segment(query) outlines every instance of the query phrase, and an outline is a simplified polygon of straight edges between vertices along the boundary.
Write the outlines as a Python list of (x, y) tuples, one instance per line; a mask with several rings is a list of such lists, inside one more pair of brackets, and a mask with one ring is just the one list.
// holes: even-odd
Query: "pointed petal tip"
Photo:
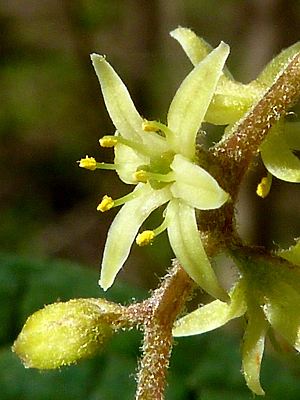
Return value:
[(298, 334), (299, 338), (297, 340), (293, 345), (293, 346), (297, 352), (298, 351), (300, 354), (300, 331)]
[(250, 377), (246, 375), (244, 371), (243, 370), (243, 374), (246, 381), (246, 383), (248, 387), (253, 393), (254, 394), (260, 396), (264, 396), (265, 394), (265, 392), (262, 387), (259, 381), (258, 379), (258, 381), (251, 376)]
[(183, 27), (179, 25), (178, 27), (173, 30), (169, 32), (169, 34), (172, 38), (176, 38), (178, 33), (185, 31), (188, 32), (192, 32), (191, 29), (184, 27)]
[(112, 283), (105, 282), (105, 281), (101, 276), (100, 279), (98, 281), (98, 285), (105, 291), (107, 291), (112, 285)]
[(265, 396), (265, 392), (259, 384), (259, 387), (254, 387), (256, 388), (250, 387), (248, 384), (249, 389), (256, 395), (261, 396)]
[(222, 40), (217, 48), (219, 48), (223, 50), (226, 55), (227, 53), (227, 57), (229, 55), (230, 51), (230, 46), (226, 43), (224, 42)]
[(90, 59), (91, 59), (93, 64), (97, 62), (101, 62), (106, 60), (106, 56), (104, 55), (100, 55), (96, 53), (91, 53), (90, 55)]

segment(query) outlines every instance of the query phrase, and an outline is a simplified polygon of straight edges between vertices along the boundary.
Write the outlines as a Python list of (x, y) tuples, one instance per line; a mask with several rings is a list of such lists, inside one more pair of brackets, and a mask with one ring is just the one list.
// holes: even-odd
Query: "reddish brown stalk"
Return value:
[(288, 110), (295, 104), (300, 94), (300, 55), (299, 53), (293, 57), (289, 64), (262, 98), (233, 129), (231, 133), (217, 144), (212, 150), (216, 162), (220, 164), (223, 172), (218, 180), (222, 187), (231, 194), (233, 200), (235, 200), (238, 192), (240, 182), (247, 171), (251, 162), (258, 152), (261, 144), (271, 126), (284, 116)]
[(136, 304), (129, 306), (123, 316), (127, 321), (131, 321), (131, 325), (137, 324), (143, 326), (144, 333), (143, 354), (139, 364), (139, 369), (137, 377), (137, 383), (136, 400), (163, 400), (166, 381), (166, 375), (169, 364), (169, 360), (173, 344), (172, 331), (173, 324), (191, 292), (193, 287), (193, 282), (177, 261), (174, 261), (172, 271), (165, 277), (161, 286), (153, 292), (150, 298), (141, 303)]
[[(199, 219), (199, 225), (204, 245), (208, 255), (212, 256), (223, 247), (239, 241), (235, 233), (234, 212), (235, 203), (241, 181), (271, 126), (286, 114), (287, 110), (295, 103), (299, 96), (300, 90), (300, 54), (297, 54), (263, 97), (236, 126), (231, 133), (214, 147), (208, 156), (214, 175), (223, 188), (231, 195), (231, 200), (220, 209), (202, 212)], [(175, 260), (172, 270), (164, 279), (160, 287), (154, 291), (150, 298), (141, 303), (134, 304), (124, 308), (120, 321), (120, 326), (141, 326), (144, 331), (143, 353), (137, 377), (137, 383), (136, 400), (163, 400), (168, 366), (173, 343), (172, 334), (173, 323), (183, 307), (193, 288), (193, 281)]]

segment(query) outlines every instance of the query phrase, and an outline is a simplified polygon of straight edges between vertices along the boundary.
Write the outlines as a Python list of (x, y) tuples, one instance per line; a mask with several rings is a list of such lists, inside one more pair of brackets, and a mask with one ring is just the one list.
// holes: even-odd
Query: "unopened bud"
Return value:
[(112, 335), (113, 331), (112, 323), (110, 323), (109, 317), (113, 317), (119, 310), (119, 306), (102, 299), (76, 299), (66, 302), (60, 302), (49, 305), (42, 309), (36, 312), (28, 318), (22, 330), (13, 346), (13, 350), (21, 359), (25, 366), (29, 368), (46, 369), (54, 369), (65, 365), (69, 365), (81, 359), (90, 357), (96, 354), (102, 348), (105, 341)]

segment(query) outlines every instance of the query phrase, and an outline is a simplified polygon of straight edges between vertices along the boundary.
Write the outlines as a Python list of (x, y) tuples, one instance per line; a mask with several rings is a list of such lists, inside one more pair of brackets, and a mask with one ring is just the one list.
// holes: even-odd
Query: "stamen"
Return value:
[(172, 171), (166, 174), (163, 174), (148, 172), (148, 176), (150, 180), (151, 179), (155, 180), (159, 182), (163, 182), (170, 183), (175, 181), (176, 180), (175, 175), (176, 174)]
[(120, 136), (111, 136), (107, 135), (109, 136), (103, 136), (99, 141), (100, 146), (103, 147), (113, 147), (117, 145), (119, 143), (131, 148), (136, 151), (145, 156), (150, 157), (151, 155), (147, 149), (143, 144), (142, 142), (138, 142), (129, 140), (119, 135)]
[(263, 198), (267, 197), (268, 193), (269, 194), (272, 182), (272, 176), (269, 172), (267, 175), (267, 176), (262, 178), (260, 183), (258, 184), (256, 192), (257, 195)]
[(139, 196), (140, 192), (142, 188), (141, 186), (140, 188), (135, 190), (124, 196), (114, 201), (114, 207), (116, 207), (124, 204), (129, 201), (134, 199)]
[(175, 181), (175, 175), (173, 171), (170, 172), (165, 174), (164, 174), (148, 172), (148, 179), (154, 180), (160, 182), (170, 183)]
[(110, 210), (111, 208), (120, 206), (131, 200), (132, 200), (139, 196), (139, 195), (142, 188), (141, 186), (140, 188), (135, 190), (124, 196), (118, 199), (114, 200), (109, 196), (105, 195), (99, 205), (97, 206), (97, 210), (102, 212)]
[(97, 163), (95, 159), (96, 158), (90, 157), (87, 155), (86, 157), (81, 159), (82, 160), (76, 161), (79, 163), (79, 167), (94, 171), (97, 167)]
[(141, 247), (144, 246), (151, 244), (155, 236), (154, 231), (148, 230), (147, 230), (137, 235), (136, 240), (137, 245)]
[(157, 121), (152, 121), (144, 120), (142, 124), (142, 129), (146, 132), (155, 132), (157, 133), (161, 131), (165, 136), (167, 140), (171, 140), (171, 139), (174, 135), (172, 131), (165, 125), (164, 124)]
[(94, 170), (98, 169), (111, 170), (115, 170), (119, 167), (118, 166), (117, 164), (112, 164), (101, 162), (96, 162), (95, 158), (93, 157), (86, 156), (86, 158), (83, 158), (77, 162), (79, 165), (79, 167), (94, 171)]
[(107, 148), (114, 147), (118, 142), (118, 141), (117, 137), (113, 136), (103, 136), (99, 141), (100, 146), (103, 147), (109, 147)]
[(148, 183), (147, 182), (149, 178), (148, 177), (148, 172), (144, 170), (140, 170), (136, 171), (133, 175), (133, 179), (138, 182), (144, 183)]
[(159, 127), (159, 123), (156, 121), (149, 121), (145, 119), (142, 123), (142, 127), (143, 131), (148, 132), (158, 132), (162, 129)]
[(142, 170), (137, 170), (133, 175), (133, 179), (139, 182), (145, 183), (149, 181), (149, 180), (153, 180), (159, 182), (163, 182), (170, 183), (174, 181), (175, 181), (175, 176), (173, 172), (172, 171), (166, 174), (153, 173), (148, 171)]
[(105, 195), (100, 203), (97, 207), (97, 211), (99, 211), (104, 212), (110, 210), (113, 206), (114, 208), (115, 203), (112, 198), (106, 195)]
[(151, 244), (152, 244), (153, 241), (155, 237), (162, 233), (163, 231), (167, 229), (167, 219), (165, 218), (161, 225), (155, 229), (153, 230), (146, 230), (138, 234), (136, 238), (136, 244), (141, 247), (144, 246)]
[(116, 170), (118, 168), (118, 164), (110, 163), (103, 163), (105, 162), (98, 163), (97, 161), (96, 167), (97, 169), (110, 170)]

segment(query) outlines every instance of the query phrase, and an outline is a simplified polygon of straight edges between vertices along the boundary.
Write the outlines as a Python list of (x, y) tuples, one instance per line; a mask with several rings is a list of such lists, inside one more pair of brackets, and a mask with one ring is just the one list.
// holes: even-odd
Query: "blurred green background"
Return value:
[[(296, 0), (186, 0), (81, 0), (28, 0), (0, 0), (1, 47), (0, 70), (0, 193), (1, 205), (0, 250), (2, 254), (0, 270), (0, 322), (1, 328), (0, 387), (4, 389), (3, 399), (118, 399), (120, 389), (124, 399), (133, 398), (135, 359), (138, 353), (140, 337), (132, 333), (119, 336), (100, 358), (59, 372), (43, 374), (25, 370), (9, 352), (9, 348), (29, 313), (59, 298), (103, 295), (97, 285), (98, 271), (106, 235), (115, 211), (99, 215), (95, 208), (104, 193), (116, 198), (129, 191), (111, 172), (90, 172), (78, 168), (76, 161), (87, 154), (101, 161), (111, 161), (113, 156), (110, 150), (102, 151), (98, 145), (99, 137), (113, 132), (89, 58), (91, 51), (105, 54), (126, 83), (140, 113), (148, 118), (164, 121), (170, 100), (184, 76), (191, 70), (191, 66), (176, 42), (167, 33), (179, 25), (190, 27), (215, 47), (221, 39), (231, 45), (231, 54), (228, 64), (234, 76), (244, 82), (252, 80), (271, 57), (300, 38), (300, 2)], [(251, 398), (240, 375), (239, 344), (240, 329), (236, 328), (236, 333), (226, 330), (201, 337), (182, 340), (176, 348), (172, 363), (168, 399), (197, 399), (206, 400), (234, 398), (241, 399)], [(238, 211), (239, 224), (242, 236), (251, 242), (273, 248), (292, 245), (294, 237), (299, 236), (299, 188), (292, 184), (282, 183), (275, 179), (269, 196), (264, 201), (255, 196), (256, 185), (265, 172), (258, 159), (242, 189)], [(170, 262), (171, 251), (165, 236), (148, 248), (134, 248), (125, 269), (120, 274), (119, 285), (109, 291), (108, 297), (125, 302), (134, 297), (145, 296), (146, 291), (154, 287)], [(267, 358), (263, 376), (269, 399), (296, 399), (299, 392), (299, 370), (292, 355), (284, 358), (269, 354)], [(156, 226), (160, 215), (153, 215), (148, 226)], [(216, 138), (220, 130), (210, 132)], [(274, 360), (281, 358), (281, 367)]]

